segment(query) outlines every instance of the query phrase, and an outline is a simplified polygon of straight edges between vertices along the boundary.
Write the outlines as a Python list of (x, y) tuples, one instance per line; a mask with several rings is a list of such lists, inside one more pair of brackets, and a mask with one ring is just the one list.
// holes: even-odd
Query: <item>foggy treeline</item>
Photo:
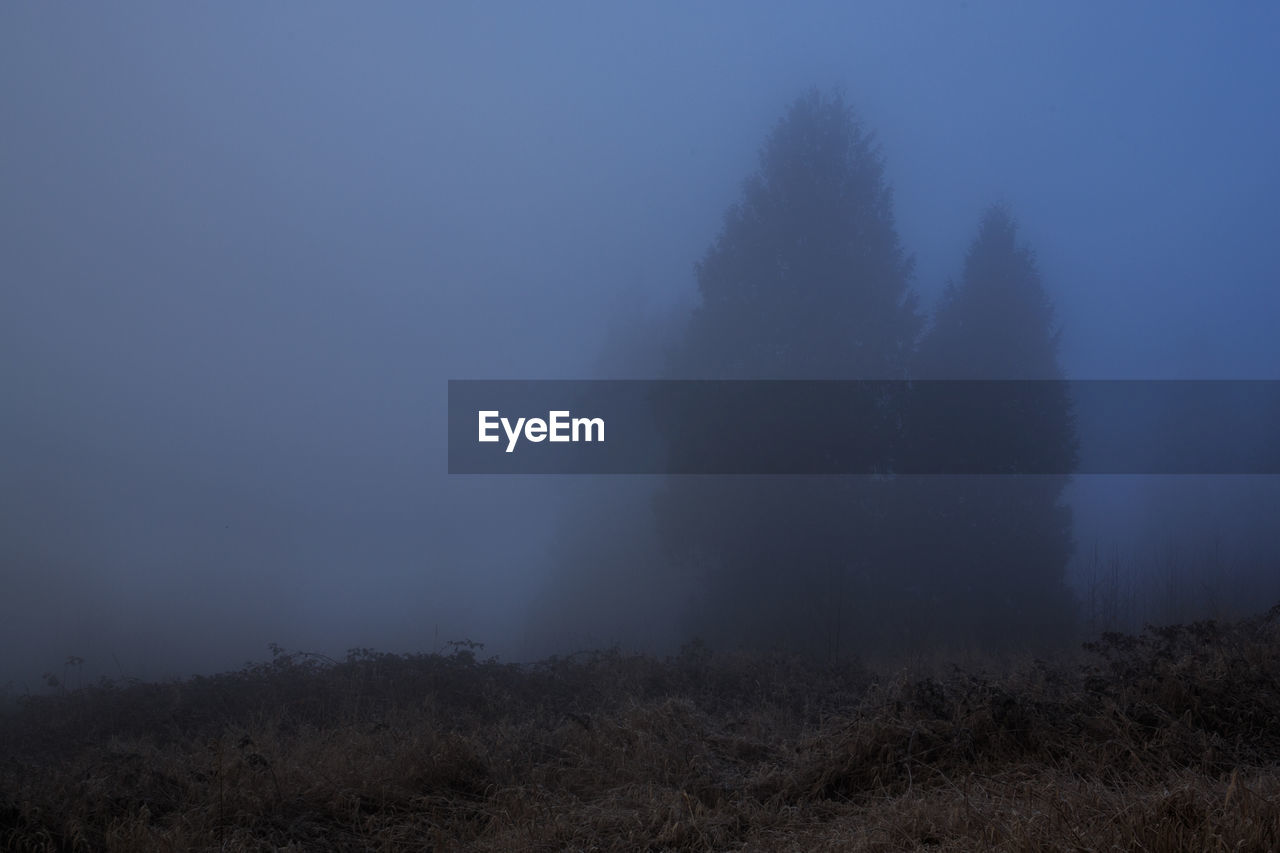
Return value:
[[(824, 656), (952, 650), (1044, 650), (1077, 640), (1090, 631), (1139, 627), (1144, 620), (1219, 616), (1250, 609), (1280, 593), (1275, 571), (1260, 568), (1278, 552), (1265, 549), (1265, 520), (1241, 540), (1254, 558), (1246, 571), (1224, 566), (1220, 532), (1165, 543), (1163, 574), (1097, 544), (1081, 555), (1065, 476), (894, 476), (885, 458), (886, 475), (871, 477), (690, 477), (593, 483), (565, 512), (552, 558), (552, 582), (536, 609), (531, 633), (545, 643), (617, 641), (650, 646), (697, 639), (719, 647), (784, 648)], [(1058, 355), (1062, 331), (1032, 248), (1020, 235), (1016, 212), (998, 202), (977, 213), (967, 254), (931, 311), (922, 307), (914, 287), (913, 255), (899, 240), (881, 146), (843, 94), (812, 90), (795, 100), (770, 133), (738, 200), (727, 209), (720, 234), (695, 267), (699, 302), (691, 309), (622, 331), (600, 365), (605, 378), (1043, 380), (1066, 378)], [(967, 435), (921, 438), (931, 420), (930, 402), (903, 398), (888, 415), (897, 453), (926, 469), (931, 454), (944, 456), (964, 441), (983, 443), (987, 452), (1020, 454), (1022, 467), (1072, 470), (1081, 441), (1066, 386), (1048, 382), (1019, 421), (983, 422)], [(856, 432), (863, 437), (884, 430), (885, 412), (876, 413)], [(667, 431), (673, 446), (681, 442), (678, 415)], [(1203, 544), (1215, 535), (1218, 549), (1206, 564)]]
[[(349, 648), (437, 652), (465, 639), (510, 662), (612, 644), (662, 653), (698, 637), (715, 646), (787, 646), (824, 658), (902, 650), (1042, 647), (1111, 628), (1255, 612), (1280, 598), (1280, 477), (1084, 475), (1093, 438), (1060, 404), (1043, 407), (1060, 435), (1006, 424), (1039, 459), (1078, 452), (1076, 475), (1008, 480), (896, 476), (904, 455), (869, 478), (491, 477), (448, 473), (448, 380), (749, 378), (1280, 379), (1277, 147), (1275, 11), (1142, 3), (1103, 7), (974, 1), (931, 8), (869, 0), (860, 3), (385, 5), (288, 5), (0, 6), (1, 107), (6, 120), (0, 167), (0, 573), (0, 692), (40, 691), (49, 671), (67, 683), (225, 671), (268, 656), (273, 645), (341, 658)], [(898, 450), (916, 463), (955, 450), (930, 439), (919, 401), (880, 414), (903, 421)], [(1260, 419), (1238, 441), (1270, 442), (1276, 429)], [(1010, 449), (999, 435), (975, 435), (975, 448)]]

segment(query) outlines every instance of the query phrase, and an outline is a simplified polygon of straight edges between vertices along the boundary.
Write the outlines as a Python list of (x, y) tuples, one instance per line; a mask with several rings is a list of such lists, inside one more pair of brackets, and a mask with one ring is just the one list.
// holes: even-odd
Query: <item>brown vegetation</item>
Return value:
[(1002, 674), (904, 669), (892, 675), (783, 657), (719, 655), (695, 645), (666, 661), (609, 652), (554, 658), (532, 666), (477, 660), (473, 644), (457, 644), (452, 655), (399, 656), (356, 650), (343, 662), (277, 650), (274, 661), (229, 674), (165, 684), (110, 684), (24, 700), (21, 711), (0, 722), (0, 844), (9, 849), (98, 850), (422, 850), (1280, 850), (1280, 610), (1279, 606), (1263, 616), (1228, 625), (1205, 623), (1149, 630), (1141, 636), (1105, 635), (1077, 661), (1029, 662)]

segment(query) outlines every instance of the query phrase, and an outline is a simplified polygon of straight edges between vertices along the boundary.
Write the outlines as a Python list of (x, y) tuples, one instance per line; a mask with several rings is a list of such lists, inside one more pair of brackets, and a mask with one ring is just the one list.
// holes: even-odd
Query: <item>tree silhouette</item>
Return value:
[[(672, 350), (666, 374), (671, 378), (752, 379), (903, 379), (921, 324), (910, 282), (912, 265), (898, 241), (880, 150), (842, 97), (812, 91), (794, 101), (761, 150), (760, 170), (745, 182), (741, 200), (727, 210), (721, 234), (695, 269), (702, 303), (694, 310), (684, 339)], [(655, 499), (660, 531), (670, 557), (705, 576), (704, 595), (691, 611), (690, 630), (718, 642), (797, 646), (837, 654), (846, 646), (873, 591), (861, 580), (873, 574), (876, 484), (853, 478), (672, 479)], [(681, 452), (681, 411), (665, 413), (673, 454)], [(751, 428), (765, 432), (772, 426), (762, 417)], [(832, 436), (833, 448), (848, 437)]]
[[(946, 289), (931, 328), (920, 343), (914, 373), (918, 379), (957, 381), (953, 387), (933, 386), (918, 396), (909, 410), (909, 446), (922, 470), (966, 452), (1002, 462), (1004, 471), (1071, 470), (1076, 462), (1077, 436), (1070, 400), (1058, 359), (1059, 332), (1031, 250), (1018, 244), (1016, 222), (1003, 206), (988, 209), (966, 258), (962, 280)], [(988, 647), (1048, 644), (1066, 637), (1073, 622), (1074, 602), (1063, 577), (1073, 550), (1070, 508), (1061, 501), (1068, 476), (1025, 476), (1016, 473), (1010, 476), (962, 476), (930, 478), (910, 484), (896, 513), (898, 523), (927, 533), (904, 561), (916, 574), (916, 587), (929, 592), (918, 605), (933, 633), (951, 642), (969, 642)], [(972, 421), (956, 414), (961, 397), (981, 392), (1000, 402)], [(994, 389), (966, 384), (971, 380), (1008, 380)], [(945, 422), (949, 434), (929, 436), (930, 426)]]
[(674, 375), (729, 379), (902, 378), (922, 323), (909, 285), (913, 265), (900, 246), (878, 146), (839, 94), (825, 97), (815, 89), (792, 104), (763, 147), (760, 170), (745, 181), (742, 199), (728, 209), (720, 236), (695, 269), (702, 303), (695, 309), (684, 345), (673, 353), (670, 370)]

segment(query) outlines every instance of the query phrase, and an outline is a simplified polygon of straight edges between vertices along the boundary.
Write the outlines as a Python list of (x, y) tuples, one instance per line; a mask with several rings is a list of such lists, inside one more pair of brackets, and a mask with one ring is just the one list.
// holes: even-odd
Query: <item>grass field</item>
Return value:
[(0, 846), (16, 850), (865, 850), (1280, 851), (1280, 605), (1264, 615), (1232, 624), (1201, 623), (1150, 630), (1140, 636), (1106, 635), (1074, 657), (1000, 667), (998, 671), (931, 665), (881, 671), (777, 656), (714, 654), (694, 645), (667, 661), (606, 651), (519, 665), (481, 659), (474, 644), (456, 643), (451, 654), (397, 656), (356, 649), (343, 661), (278, 650), (274, 660), (233, 673), (164, 684), (107, 684), (23, 700), (19, 711), (0, 720)]

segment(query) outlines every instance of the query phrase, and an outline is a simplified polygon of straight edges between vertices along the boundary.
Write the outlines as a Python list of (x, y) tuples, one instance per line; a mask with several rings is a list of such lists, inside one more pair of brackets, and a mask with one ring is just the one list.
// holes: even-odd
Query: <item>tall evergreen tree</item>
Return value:
[(884, 179), (883, 161), (874, 139), (839, 95), (825, 97), (815, 90), (795, 101), (763, 147), (760, 170), (745, 181), (742, 199), (728, 209), (720, 236), (695, 269), (701, 301), (694, 314), (685, 344), (672, 355), (672, 374), (716, 378), (902, 378), (922, 322), (910, 286), (912, 264), (899, 243), (892, 210), (892, 195)]
[[(667, 374), (673, 378), (758, 379), (903, 378), (921, 325), (910, 283), (912, 264), (899, 243), (879, 148), (841, 97), (811, 92), (794, 102), (763, 146), (759, 171), (745, 182), (742, 198), (727, 211), (720, 236), (696, 268), (701, 303), (694, 312), (685, 339), (672, 353)], [(857, 604), (868, 600), (858, 578), (870, 575), (873, 488), (850, 479), (736, 478), (732, 480), (675, 480), (660, 493), (657, 502), (660, 527), (670, 555), (706, 577), (705, 595), (691, 613), (690, 629), (722, 643), (784, 644), (833, 653), (848, 645), (848, 630), (858, 623)], [(679, 442), (679, 423), (669, 433)]]
[[(920, 609), (930, 614), (924, 623), (948, 642), (963, 641), (989, 647), (1049, 643), (1066, 637), (1073, 622), (1074, 600), (1064, 581), (1073, 546), (1070, 508), (1061, 500), (1068, 476), (1013, 476), (993, 477), (954, 476), (916, 481), (908, 490), (910, 507), (897, 511), (899, 522), (923, 531), (916, 552), (903, 560), (916, 571), (916, 589), (923, 591)], [(1078, 437), (1058, 355), (1059, 332), (1031, 250), (1018, 244), (1016, 222), (1003, 206), (988, 209), (966, 258), (962, 279), (946, 289), (930, 329), (921, 342), (914, 371), (916, 378), (940, 380), (1016, 380), (1000, 390), (1002, 400), (1018, 403), (1004, 408), (1000, 421), (969, 425), (966, 435), (944, 436), (927, 451), (915, 442), (913, 452), (957, 453), (964, 442), (976, 442), (987, 459), (997, 454), (1010, 461), (1009, 471), (1073, 469)], [(918, 406), (909, 415), (915, 435), (936, 419)]]

